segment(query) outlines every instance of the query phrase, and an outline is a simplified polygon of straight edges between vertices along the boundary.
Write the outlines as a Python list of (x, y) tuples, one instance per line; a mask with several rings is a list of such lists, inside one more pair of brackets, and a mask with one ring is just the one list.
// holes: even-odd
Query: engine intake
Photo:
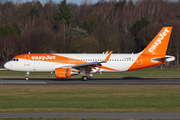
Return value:
[(56, 68), (55, 73), (56, 78), (66, 78), (71, 77), (71, 68)]

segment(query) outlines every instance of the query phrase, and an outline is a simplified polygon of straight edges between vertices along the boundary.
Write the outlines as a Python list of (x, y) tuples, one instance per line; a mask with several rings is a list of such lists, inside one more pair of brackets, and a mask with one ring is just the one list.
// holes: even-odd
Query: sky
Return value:
[[(79, 5), (80, 5), (82, 1), (86, 1), (84, 0), (67, 0), (67, 3), (75, 3)], [(96, 3), (100, 0), (86, 0), (89, 1), (91, 3)], [(21, 3), (24, 3), (30, 1), (30, 2), (33, 0), (21, 0)], [(38, 0), (42, 3), (40, 4), (45, 4), (47, 0)], [(59, 3), (64, 0), (53, 0), (54, 2)], [(11, 0), (15, 3), (16, 3), (16, 0)]]
[[(85, 1), (83, 0), (67, 0), (67, 2), (79, 4), (77, 5), (80, 5), (82, 1)], [(96, 3), (100, 0), (87, 0), (90, 1), (92, 3)], [(57, 1), (58, 1), (59, 0), (57, 0)], [(61, 1), (62, 0), (60, 0), (60, 1)]]
[[(88, 1), (89, 4), (89, 2), (94, 4), (98, 2), (100, 0), (67, 0), (67, 3), (74, 3), (78, 5), (81, 5), (81, 2), (84, 1)], [(37, 0), (41, 2), (42, 5), (43, 3), (43, 5), (48, 1), (50, 0)], [(23, 3), (30, 1), (30, 2), (34, 0), (20, 0), (22, 4)], [(62, 0), (52, 0), (55, 2), (59, 4), (61, 1), (64, 1)], [(17, 0), (12, 0), (15, 4)], [(172, 1), (178, 1), (176, 0), (169, 0)], [(106, 0), (104, 1), (108, 1), (110, 0)], [(138, 0), (134, 0), (132, 1), (136, 1)], [(119, 0), (117, 0), (117, 1), (118, 1)], [(10, 0), (10, 1), (11, 1), (11, 0)]]

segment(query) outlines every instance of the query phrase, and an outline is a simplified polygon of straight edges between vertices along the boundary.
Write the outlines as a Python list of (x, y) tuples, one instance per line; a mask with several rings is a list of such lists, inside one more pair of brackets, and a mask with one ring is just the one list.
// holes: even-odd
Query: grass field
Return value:
[[(11, 112), (83, 112), (85, 108), (89, 112), (180, 112), (180, 85), (0, 85), (0, 113)], [(94, 74), (94, 78), (180, 78), (180, 69), (153, 69), (145, 69), (127, 72), (117, 73), (103, 73), (103, 75), (98, 74)], [(25, 78), (25, 73), (23, 72), (0, 71), (0, 78)], [(54, 74), (46, 73), (31, 73), (29, 78), (55, 78)], [(81, 74), (77, 76), (73, 76), (73, 78), (81, 78)]]
[[(180, 78), (180, 69), (165, 69), (155, 68), (157, 69), (147, 68), (149, 69), (144, 69), (132, 71), (126, 72), (110, 73), (104, 73), (101, 75), (98, 73), (94, 74), (93, 78)], [(5, 71), (0, 71), (0, 78), (25, 78), (26, 74), (25, 72), (18, 72), (3, 70)], [(30, 78), (55, 78), (54, 72), (53, 74), (49, 73), (30, 73)], [(75, 76), (70, 77), (72, 78), (80, 78), (83, 76), (81, 75), (77, 75)]]
[(0, 85), (0, 112), (60, 112), (83, 112), (85, 108), (87, 112), (180, 112), (180, 85)]

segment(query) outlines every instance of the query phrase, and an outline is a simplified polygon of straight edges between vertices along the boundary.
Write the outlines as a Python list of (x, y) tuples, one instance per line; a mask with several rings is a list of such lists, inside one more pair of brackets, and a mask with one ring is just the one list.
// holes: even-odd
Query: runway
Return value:
[(89, 81), (83, 81), (79, 78), (74, 79), (72, 78), (68, 79), (30, 79), (27, 81), (24, 79), (0, 79), (0, 84), (3, 85), (180, 85), (180, 78), (175, 79), (169, 78), (170, 79), (164, 78), (126, 78), (122, 79), (104, 78), (92, 78), (87, 80)]
[(180, 119), (180, 113), (0, 113), (0, 118), (83, 118), (93, 118), (110, 119)]

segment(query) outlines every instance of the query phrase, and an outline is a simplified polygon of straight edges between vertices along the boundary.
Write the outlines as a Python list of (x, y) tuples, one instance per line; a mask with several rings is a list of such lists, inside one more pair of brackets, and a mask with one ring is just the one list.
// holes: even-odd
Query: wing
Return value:
[(86, 64), (82, 64), (70, 66), (72, 67), (70, 68), (74, 68), (80, 70), (78, 69), (83, 68), (88, 71), (92, 71), (92, 69), (100, 68), (101, 67), (101, 63), (106, 63), (109, 59), (113, 51), (111, 51), (108, 55), (103, 61), (97, 62), (98, 61), (94, 62), (90, 62)]

